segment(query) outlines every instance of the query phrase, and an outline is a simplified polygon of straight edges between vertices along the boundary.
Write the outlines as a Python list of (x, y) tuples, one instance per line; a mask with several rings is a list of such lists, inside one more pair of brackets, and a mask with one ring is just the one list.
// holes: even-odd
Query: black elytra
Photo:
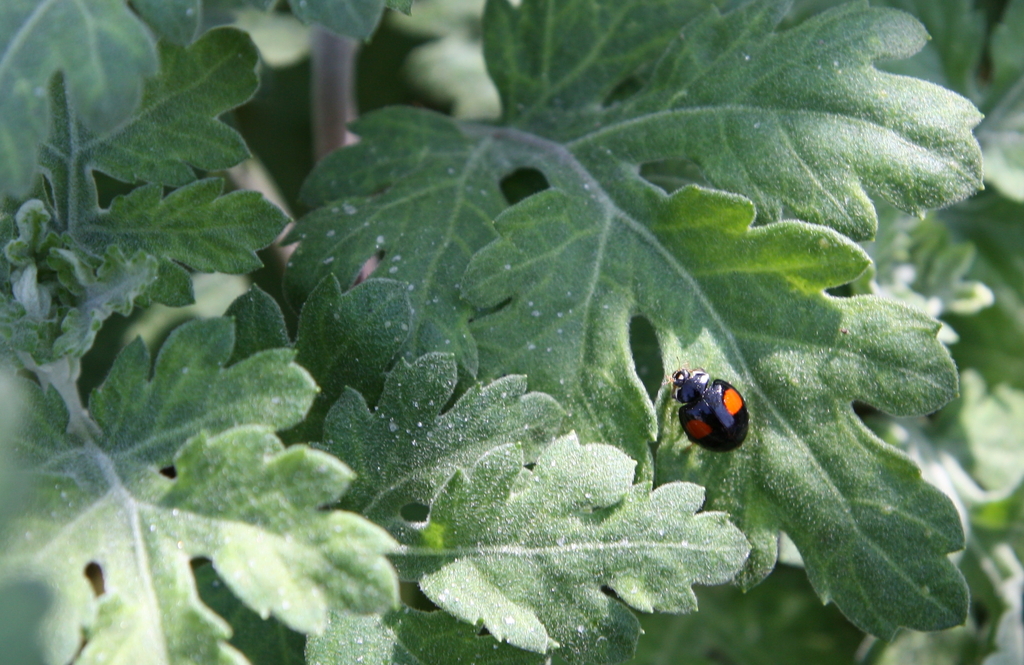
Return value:
[(745, 400), (731, 384), (721, 379), (711, 380), (710, 376), (702, 370), (689, 371), (681, 368), (672, 374), (672, 397), (684, 405), (679, 410), (679, 418), (689, 440), (711, 451), (722, 452), (733, 450), (742, 444), (747, 434), (749, 418)]

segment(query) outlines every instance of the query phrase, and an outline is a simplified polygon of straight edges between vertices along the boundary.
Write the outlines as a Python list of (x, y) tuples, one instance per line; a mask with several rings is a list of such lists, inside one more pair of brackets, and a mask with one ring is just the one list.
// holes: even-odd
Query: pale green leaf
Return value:
[[(747, 541), (722, 513), (697, 512), (703, 503), (703, 489), (688, 483), (668, 483), (651, 492), (647, 483), (633, 484), (635, 462), (616, 448), (601, 444), (582, 445), (571, 434), (553, 443), (540, 454), (531, 470), (524, 467), (523, 447), (512, 443), (490, 450), (469, 469), (457, 471), (434, 499), (427, 523), (399, 539), (404, 545), (392, 558), (403, 577), (419, 578), (421, 587), (435, 604), (465, 621), (482, 624), (494, 638), (540, 654), (557, 648), (560, 655), (573, 663), (615, 663), (632, 655), (640, 626), (625, 604), (643, 611), (690, 612), (697, 610), (692, 584), (719, 584), (730, 579), (742, 566), (749, 550)], [(605, 594), (604, 586), (613, 591), (618, 601)]]
[(957, 665), (973, 661), (971, 657), (975, 649), (975, 639), (970, 630), (962, 626), (938, 633), (927, 633), (908, 631), (902, 633), (889, 645), (885, 645), (880, 656), (874, 661), (880, 665)]
[(457, 468), (469, 466), (489, 450), (510, 443), (522, 443), (530, 460), (559, 432), (564, 413), (548, 395), (527, 391), (527, 382), (523, 376), (507, 376), (487, 385), (471, 387), (447, 410), (457, 382), (456, 364), (450, 354), (432, 353), (419, 358), (412, 364), (401, 361), (389, 374), (374, 409), (370, 409), (363, 395), (348, 387), (329, 411), (323, 430), (322, 447), (347, 462), (358, 475), (342, 505), (359, 512), (398, 533), (408, 528), (399, 510), (408, 503), (429, 504), (437, 490)]
[[(898, 299), (934, 317), (941, 317), (949, 314), (970, 315), (992, 305), (994, 298), (992, 291), (980, 281), (967, 279), (976, 257), (976, 249), (971, 242), (957, 242), (947, 228), (934, 216), (922, 218), (909, 216), (886, 206), (879, 213), (879, 233), (876, 240), (863, 244), (873, 260), (873, 266), (851, 285), (853, 293), (871, 293)], [(955, 330), (945, 324), (939, 334), (939, 339), (949, 345), (958, 340)]]
[(971, 368), (961, 374), (961, 398), (955, 404), (955, 408), (944, 410), (934, 428), (938, 439), (958, 453), (964, 453), (965, 466), (984, 489), (995, 491), (1007, 491), (1019, 485), (1024, 478), (1024, 391), (1002, 384), (989, 390), (980, 374)]
[[(394, 574), (383, 555), (393, 543), (381, 529), (352, 514), (320, 509), (340, 498), (352, 475), (336, 458), (300, 445), (285, 449), (272, 432), (296, 424), (311, 404), (315, 386), (307, 373), (292, 362), (294, 351), (267, 350), (226, 368), (233, 346), (232, 326), (225, 318), (182, 325), (165, 343), (152, 370), (146, 349), (138, 342), (123, 350), (104, 384), (93, 392), (88, 406), (98, 426), (94, 432), (65, 433), (68, 416), (57, 394), (33, 388), (18, 448), (36, 482), (33, 502), (8, 529), (17, 536), (0, 565), (3, 580), (32, 573), (58, 592), (45, 624), (47, 663), (66, 663), (79, 651), (82, 630), (86, 640), (76, 662), (157, 663), (199, 662), (242, 663), (240, 655), (223, 642), (231, 635), (227, 625), (200, 602), (189, 563), (196, 558), (209, 559), (233, 592), (260, 615), (273, 615), (293, 629), (306, 632), (323, 628), (328, 610), (374, 611), (387, 608), (397, 600)], [(82, 571), (95, 563), (103, 585), (95, 591)]]
[(540, 665), (549, 661), (542, 655), (517, 649), (508, 645), (498, 643), (491, 637), (478, 635), (476, 629), (458, 621), (444, 612), (422, 612), (405, 608), (380, 616), (360, 616), (336, 613), (330, 615), (328, 626), (324, 634), (309, 637), (306, 653), (309, 664), (356, 665), (450, 665), (454, 663), (472, 663), (478, 665)]
[(46, 92), (53, 74), (62, 72), (68, 85), (70, 102), (85, 126), (96, 132), (109, 130), (130, 115), (138, 104), (144, 77), (154, 72), (157, 64), (152, 38), (122, 0), (5, 0), (0, 6), (0, 194), (25, 195), (36, 171), (37, 146), (46, 138), (51, 108)]

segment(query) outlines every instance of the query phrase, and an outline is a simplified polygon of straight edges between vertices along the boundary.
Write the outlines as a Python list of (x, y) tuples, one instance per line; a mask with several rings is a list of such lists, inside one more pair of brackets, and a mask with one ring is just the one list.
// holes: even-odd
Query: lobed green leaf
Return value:
[[(541, 453), (531, 471), (525, 468), (522, 446), (512, 443), (490, 450), (469, 469), (457, 471), (432, 502), (428, 523), (416, 534), (399, 538), (405, 546), (392, 557), (402, 576), (420, 578), (420, 586), (433, 602), (466, 622), (481, 623), (497, 639), (541, 654), (555, 648), (571, 663), (615, 663), (631, 656), (639, 633), (639, 623), (622, 602), (644, 611), (690, 612), (697, 609), (691, 584), (719, 584), (733, 578), (749, 552), (747, 541), (722, 513), (697, 513), (704, 499), (701, 487), (686, 483), (669, 483), (651, 492), (646, 483), (633, 484), (635, 462), (613, 447), (600, 444), (580, 445), (574, 434), (555, 441)], [(612, 590), (621, 603), (604, 594), (602, 584)]]
[(129, 116), (139, 103), (143, 78), (156, 70), (156, 54), (152, 38), (122, 0), (7, 0), (0, 5), (0, 119), (0, 194), (19, 196), (27, 194), (35, 174), (38, 146), (45, 139), (52, 103), (46, 97), (47, 86), (55, 73), (63, 73), (69, 89), (69, 104), (74, 107), (84, 126), (95, 132), (106, 132)]
[(405, 607), (381, 616), (357, 616), (350, 614), (331, 614), (327, 628), (322, 635), (311, 636), (307, 643), (306, 656), (309, 663), (334, 663), (338, 665), (390, 665), (394, 663), (407, 663), (419, 665), (447, 665), (455, 660), (480, 665), (540, 665), (549, 661), (545, 656), (495, 642), (494, 638), (478, 635), (475, 629), (443, 612), (422, 612)]
[(139, 341), (120, 354), (105, 383), (92, 394), (89, 405), (98, 426), (96, 433), (67, 434), (68, 415), (57, 393), (32, 387), (19, 449), (36, 484), (32, 503), (8, 529), (19, 536), (0, 562), (0, 580), (35, 574), (58, 593), (45, 624), (47, 663), (66, 662), (77, 653), (83, 663), (113, 658), (122, 663), (245, 662), (225, 641), (231, 635), (227, 625), (200, 602), (189, 562), (208, 558), (234, 594), (260, 615), (272, 615), (303, 633), (323, 628), (329, 610), (377, 611), (392, 606), (398, 597), (394, 574), (384, 555), (394, 544), (384, 531), (353, 514), (320, 509), (336, 501), (351, 481), (352, 472), (335, 458), (300, 445), (285, 449), (272, 432), (298, 423), (312, 402), (316, 386), (287, 350), (264, 351), (225, 369), (233, 344), (232, 326), (225, 318), (189, 323), (177, 329), (163, 346), (150, 376), (150, 358)]

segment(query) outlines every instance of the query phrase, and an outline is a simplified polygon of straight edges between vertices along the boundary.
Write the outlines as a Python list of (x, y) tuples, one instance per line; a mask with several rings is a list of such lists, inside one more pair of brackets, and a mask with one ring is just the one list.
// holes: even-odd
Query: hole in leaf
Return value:
[(704, 177), (700, 167), (693, 161), (683, 158), (670, 158), (644, 163), (640, 168), (640, 175), (649, 182), (670, 194), (683, 187), (694, 184), (706, 187), (712, 186)]
[(477, 630), (477, 635), (482, 637), (491, 635), (490, 633), (485, 626), (482, 625), (478, 631)]
[(429, 516), (429, 507), (423, 504), (416, 502), (412, 502), (402, 506), (399, 512), (402, 518), (409, 522), (425, 522)]
[(399, 585), (400, 598), (404, 604), (414, 609), (430, 612), (441, 609), (435, 604), (422, 592), (417, 583), (402, 581)]
[(94, 562), (90, 562), (84, 569), (84, 573), (91, 585), (95, 596), (99, 597), (103, 595), (105, 591), (105, 583), (102, 570), (98, 563)]
[(603, 101), (602, 106), (607, 107), (622, 102), (637, 93), (643, 86), (643, 81), (636, 75), (628, 77), (616, 85), (608, 94)]
[(535, 468), (536, 464), (536, 462), (529, 462), (525, 464), (524, 465), (525, 468), (531, 471)]
[(369, 278), (382, 261), (385, 255), (384, 250), (380, 250), (365, 261), (356, 276), (351, 287), (354, 287)]
[(630, 347), (636, 373), (653, 401), (661, 387), (664, 377), (664, 370), (661, 357), (660, 348), (655, 331), (652, 325), (646, 318), (638, 316), (631, 319), (629, 329)]
[(513, 205), (526, 198), (550, 187), (547, 179), (539, 170), (532, 168), (519, 168), (501, 180), (500, 187), (505, 198), (509, 205)]
[(172, 464), (161, 469), (160, 470), (160, 474), (168, 478), (175, 479), (176, 477), (176, 469)]
[(134, 189), (135, 185), (124, 182), (107, 175), (100, 171), (92, 171), (96, 184), (99, 206), (102, 208), (108, 208), (115, 197), (126, 195)]

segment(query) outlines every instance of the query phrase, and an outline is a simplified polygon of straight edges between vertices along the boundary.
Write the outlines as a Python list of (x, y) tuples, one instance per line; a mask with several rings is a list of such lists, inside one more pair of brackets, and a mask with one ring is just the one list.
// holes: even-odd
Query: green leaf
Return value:
[(176, 44), (187, 45), (195, 39), (201, 28), (204, 6), (203, 0), (132, 0), (132, 5), (142, 18), (156, 31), (163, 37)]
[(334, 613), (330, 615), (328, 626), (322, 635), (310, 636), (306, 652), (307, 661), (311, 663), (331, 663), (335, 665), (391, 665), (397, 663), (406, 663), (418, 665), (448, 665), (454, 662), (482, 665), (540, 665), (548, 660), (542, 655), (521, 650), (497, 642), (491, 637), (478, 635), (475, 629), (440, 611), (427, 613), (404, 607), (382, 616), (362, 616)]
[[(303, 219), (288, 240), (302, 240), (290, 262), (285, 284), (291, 302), (302, 302), (327, 274), (335, 275), (342, 284), (350, 285), (367, 259), (376, 253), (384, 252), (377, 274), (409, 283), (409, 302), (417, 313), (401, 351), (408, 361), (430, 351), (454, 352), (466, 374), (475, 376), (478, 364), (476, 345), (466, 326), (474, 311), (460, 297), (456, 287), (473, 252), (495, 238), (490, 221), (504, 206), (498, 182), (503, 167), (486, 147), (464, 136), (453, 120), (404, 108), (391, 108), (356, 122), (352, 129), (362, 137), (362, 144), (336, 152), (320, 162), (303, 187), (302, 197), (308, 204), (324, 206)], [(430, 213), (432, 224), (423, 224), (424, 215)]]
[(76, 235), (78, 240), (95, 251), (110, 246), (130, 248), (179, 262), (203, 272), (248, 273), (263, 266), (255, 251), (270, 244), (289, 220), (282, 211), (256, 191), (234, 191), (222, 197), (223, 181), (219, 178), (209, 178), (184, 186), (161, 198), (162, 186), (148, 185), (137, 188), (127, 195), (115, 198), (109, 210), (102, 213), (94, 222), (79, 224)]
[(1019, 485), (1024, 478), (1024, 408), (1024, 391), (1002, 384), (989, 391), (982, 376), (974, 370), (968, 369), (961, 374), (961, 399), (942, 412), (933, 429), (940, 433), (936, 437), (958, 452), (966, 453), (967, 461), (965, 465), (973, 476), (985, 489), (993, 491), (1006, 491)]
[[(947, 228), (934, 216), (922, 218), (913, 217), (886, 207), (879, 216), (879, 234), (875, 241), (863, 244), (873, 259), (873, 266), (851, 285), (853, 293), (872, 293), (901, 300), (936, 318), (948, 314), (971, 315), (993, 304), (995, 296), (984, 283), (966, 278), (975, 261), (976, 249), (971, 242), (957, 242)], [(944, 324), (938, 339), (952, 345), (958, 338), (950, 326)]]
[(43, 146), (41, 161), (54, 190), (57, 211), (65, 229), (75, 234), (81, 225), (96, 221), (97, 194), (90, 171), (97, 170), (128, 183), (143, 181), (169, 186), (183, 186), (196, 180), (193, 167), (205, 170), (225, 169), (243, 160), (249, 153), (237, 131), (216, 119), (219, 114), (248, 100), (257, 88), (255, 68), (259, 56), (247, 34), (230, 28), (215, 29), (187, 49), (165, 43), (160, 45), (160, 73), (146, 82), (139, 111), (111, 131), (104, 133), (89, 132), (69, 105), (59, 79), (51, 88), (55, 115), (51, 137)]
[(1009, 0), (1001, 21), (993, 31), (990, 46), (992, 65), (992, 86), (983, 106), (987, 117), (978, 128), (977, 134), (984, 153), (985, 179), (1006, 196), (1018, 202), (1024, 202), (1024, 49), (1018, 36), (1024, 31), (1024, 0)]
[[(291, 630), (272, 617), (263, 618), (247, 607), (232, 594), (228, 586), (219, 578), (212, 565), (201, 565), (194, 568), (198, 591), (203, 603), (229, 622), (233, 632), (230, 643), (247, 657), (250, 665), (305, 665), (304, 653), (306, 640), (302, 634)], [(328, 626), (331, 625), (332, 612), (328, 617)]]
[(95, 133), (109, 130), (132, 113), (139, 101), (143, 78), (156, 70), (155, 50), (151, 37), (122, 0), (5, 0), (0, 6), (0, 171), (0, 193), (20, 196), (27, 193), (35, 173), (38, 145), (45, 137), (49, 122), (50, 109), (45, 91), (55, 72), (62, 72), (68, 84), (70, 100), (83, 124)]
[(931, 411), (955, 395), (956, 377), (947, 354), (935, 339), (936, 322), (897, 303), (873, 298), (828, 299), (819, 290), (855, 278), (867, 261), (860, 249), (832, 230), (791, 221), (750, 229), (753, 214), (749, 202), (691, 187), (666, 199), (649, 195), (644, 225), (607, 199), (587, 200), (558, 189), (536, 195), (511, 208), (495, 222), (504, 238), (477, 254), (466, 276), (470, 297), (483, 307), (513, 298), (505, 308), (474, 323), (484, 366), (497, 373), (520, 371), (566, 406), (577, 428), (625, 447), (638, 460), (654, 435), (654, 412), (627, 356), (628, 320), (639, 313), (650, 321), (660, 337), (666, 368), (697, 365), (733, 383), (747, 399), (753, 422), (745, 446), (725, 456), (683, 444), (675, 409), (663, 403), (659, 472), (664, 479), (686, 478), (708, 487), (709, 507), (730, 511), (755, 546), (743, 583), (753, 585), (774, 566), (777, 529), (785, 530), (797, 544), (822, 599), (833, 599), (859, 627), (887, 637), (900, 625), (939, 627), (961, 623), (967, 607), (966, 586), (944, 554), (964, 547), (960, 524), (950, 500), (921, 480), (919, 471), (908, 458), (868, 433), (849, 406), (856, 399), (897, 415)]
[(1024, 390), (1024, 268), (1018, 259), (1024, 252), (1024, 205), (987, 193), (942, 212), (939, 217), (957, 239), (972, 242), (978, 253), (970, 275), (990, 288), (994, 296), (994, 305), (974, 315), (946, 317), (962, 339), (952, 348), (958, 365), (977, 369), (990, 385), (1005, 383)]
[[(370, 37), (380, 20), (386, 0), (289, 0), (289, 4), (294, 15), (305, 23), (317, 23), (336, 33), (362, 39), (366, 39)], [(397, 4), (407, 11), (411, 0), (400, 2), (391, 0), (386, 3), (393, 7)]]
[[(296, 424), (311, 404), (315, 387), (308, 374), (292, 362), (292, 350), (264, 351), (225, 369), (233, 344), (232, 326), (225, 318), (182, 325), (165, 343), (152, 370), (144, 346), (138, 341), (122, 351), (104, 384), (93, 392), (89, 406), (98, 426), (95, 434), (66, 434), (68, 416), (57, 394), (33, 388), (19, 447), (37, 484), (32, 503), (10, 528), (19, 535), (0, 565), (0, 579), (36, 574), (58, 593), (45, 625), (47, 662), (68, 662), (79, 649), (82, 630), (86, 641), (78, 659), (88, 663), (115, 655), (122, 663), (241, 662), (237, 653), (222, 642), (231, 634), (225, 623), (199, 602), (189, 561), (209, 558), (231, 591), (262, 616), (273, 615), (293, 629), (306, 632), (322, 629), (328, 610), (376, 611), (394, 605), (397, 591), (393, 572), (383, 555), (393, 544), (384, 532), (356, 515), (319, 509), (338, 500), (352, 476), (336, 458), (300, 445), (285, 449), (272, 432)], [(94, 563), (102, 581), (95, 591), (82, 571)]]
[(978, 96), (976, 77), (984, 46), (986, 25), (983, 12), (975, 8), (973, 0), (943, 0), (939, 2), (928, 0), (884, 0), (881, 4), (903, 10), (915, 16), (925, 26), (930, 39), (920, 53), (901, 63), (885, 63), (885, 69), (903, 74), (923, 73), (927, 65), (914, 62), (927, 59), (937, 61), (933, 76), (920, 76), (975, 100)]
[(868, 190), (907, 212), (918, 213), (968, 197), (981, 183), (980, 152), (970, 130), (982, 118), (970, 102), (933, 84), (880, 72), (871, 65), (874, 60), (906, 58), (922, 47), (926, 36), (921, 24), (906, 14), (856, 1), (837, 7), (784, 32), (771, 33), (784, 8), (777, 2), (759, 1), (721, 17), (715, 9), (686, 26), (661, 59), (646, 86), (623, 103), (560, 131), (558, 136), (594, 171), (614, 171), (607, 161), (642, 162), (685, 156), (698, 164), (707, 180), (716, 186), (748, 196), (755, 202), (760, 220), (779, 220), (785, 207), (807, 221), (828, 225), (857, 240), (872, 237), (876, 221)]
[(886, 645), (878, 659), (874, 661), (882, 665), (912, 665), (920, 663), (922, 665), (957, 665), (968, 662), (974, 662), (976, 646), (975, 639), (968, 628), (959, 627), (937, 633), (926, 633), (907, 631), (900, 634), (890, 645)]
[(509, 443), (523, 443), (530, 460), (561, 430), (563, 412), (548, 395), (526, 391), (526, 377), (510, 375), (485, 386), (472, 386), (447, 410), (443, 409), (451, 401), (457, 379), (456, 365), (450, 354), (433, 353), (423, 356), (411, 364), (401, 361), (388, 375), (377, 405), (371, 411), (363, 395), (348, 387), (327, 414), (322, 446), (348, 463), (358, 475), (343, 505), (359, 512), (390, 529), (403, 532), (406, 522), (398, 513), (408, 503), (429, 504), (437, 490), (457, 468), (469, 466), (487, 451)]
[(233, 318), (235, 322), (236, 340), (233, 354), (229, 362), (231, 364), (265, 350), (290, 346), (290, 342), (283, 313), (275, 300), (257, 285), (253, 285), (248, 292), (236, 299), (227, 309), (224, 316)]
[[(561, 656), (574, 663), (614, 663), (632, 655), (640, 625), (622, 602), (644, 611), (691, 612), (697, 610), (691, 584), (721, 584), (740, 570), (749, 550), (744, 536), (720, 513), (698, 513), (705, 497), (701, 487), (685, 483), (668, 483), (651, 492), (647, 483), (633, 484), (635, 462), (615, 448), (602, 444), (580, 445), (573, 434), (556, 441), (541, 453), (532, 471), (525, 468), (522, 445), (509, 444), (490, 450), (470, 469), (457, 471), (433, 500), (428, 522), (416, 532), (400, 538), (404, 545), (392, 558), (403, 577), (419, 578), (421, 587), (434, 603), (465, 621), (482, 624), (493, 637), (541, 654), (557, 647)], [(603, 593), (602, 584), (613, 591), (622, 604)]]
[(658, 614), (640, 617), (643, 630), (635, 658), (628, 665), (660, 665), (668, 662), (687, 663), (733, 663), (745, 665), (804, 665), (811, 663), (852, 663), (863, 634), (844, 620), (836, 608), (822, 608), (801, 570), (780, 565), (763, 584), (745, 593), (734, 586), (697, 588), (699, 612), (678, 616)]
[[(389, 110), (360, 121), (361, 144), (326, 159), (305, 187), (308, 202), (325, 205), (296, 228), (306, 238), (294, 258), (289, 290), (300, 300), (327, 271), (350, 281), (369, 256), (384, 249), (382, 268), (412, 283), (416, 319), (410, 340), (418, 350), (440, 347), (417, 341), (417, 330), (441, 318), (452, 331), (472, 316), (481, 378), (528, 374), (531, 387), (555, 396), (584, 440), (616, 444), (638, 461), (641, 480), (654, 477), (648, 442), (660, 437), (659, 479), (686, 478), (708, 487), (709, 507), (733, 514), (755, 547), (741, 582), (752, 586), (774, 566), (778, 531), (789, 532), (803, 553), (815, 588), (862, 628), (888, 638), (899, 625), (930, 630), (963, 622), (967, 607), (967, 587), (946, 554), (964, 546), (961, 525), (950, 501), (923, 481), (913, 462), (869, 433), (850, 408), (855, 399), (899, 416), (933, 411), (956, 394), (956, 373), (929, 317), (878, 298), (835, 299), (821, 291), (854, 280), (870, 262), (864, 252), (834, 228), (859, 238), (873, 234), (875, 215), (866, 188), (912, 211), (961, 199), (979, 186), (979, 150), (969, 131), (980, 117), (968, 101), (931, 84), (878, 72), (872, 61), (909, 55), (925, 41), (922, 26), (903, 13), (858, 2), (831, 10), (790, 30), (772, 32), (784, 5), (761, 1), (724, 16), (710, 10), (685, 26), (632, 4), (578, 0), (570, 5), (525, 0), (518, 8), (492, 1), (485, 17), (485, 48), (510, 126), (469, 125), (410, 110)], [(683, 447), (674, 408), (651, 405), (629, 354), (629, 321), (639, 317), (651, 322), (662, 348), (662, 367), (700, 366), (736, 385), (750, 403), (751, 430), (744, 448), (725, 456)], [(501, 237), (476, 254), (464, 274), (426, 283), (437, 256), (469, 194), (461, 175), (480, 183), (478, 236), (463, 232), (469, 252), (491, 232), (486, 220), (502, 205), (495, 179), (533, 168), (546, 190), (509, 208), (494, 222)], [(668, 198), (638, 173), (643, 164), (680, 157), (697, 162), (710, 183), (753, 196), (763, 221), (775, 220), (785, 207), (823, 225), (786, 221), (750, 228), (756, 207), (737, 196), (686, 187)], [(661, 54), (617, 41), (620, 28), (667, 44)], [(431, 309), (432, 299), (455, 304), (455, 284), (478, 310)], [(415, 243), (392, 247), (396, 233), (415, 236)], [(468, 347), (455, 350), (461, 367), (470, 368)]]
[(0, 585), (0, 648), (7, 662), (23, 665), (44, 665), (42, 651), (39, 644), (41, 620), (49, 605), (49, 593), (44, 585), (38, 582), (16, 581)]
[(385, 373), (408, 334), (411, 313), (405, 284), (390, 280), (374, 279), (368, 280), (344, 294), (336, 279), (328, 274), (306, 301), (301, 312), (295, 345), (298, 363), (309, 371), (322, 389), (303, 423), (288, 435), (291, 440), (320, 440), (323, 421), (329, 410), (347, 387), (359, 391), (367, 399), (374, 403), (384, 387)]

